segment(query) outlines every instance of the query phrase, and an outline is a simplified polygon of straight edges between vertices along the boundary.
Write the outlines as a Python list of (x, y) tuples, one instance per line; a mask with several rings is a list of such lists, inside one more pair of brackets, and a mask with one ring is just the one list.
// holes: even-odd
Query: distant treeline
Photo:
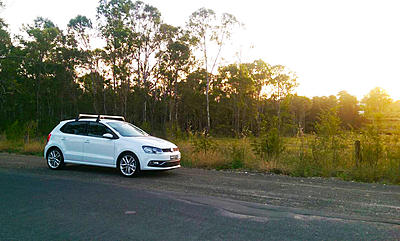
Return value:
[[(73, 118), (79, 113), (97, 113), (126, 116), (127, 120), (151, 132), (160, 134), (210, 131), (213, 136), (230, 136), (259, 135), (272, 127), (284, 135), (313, 132), (319, 117), (324, 111), (335, 111), (344, 129), (359, 129), (365, 121), (365, 113), (382, 113), (395, 106), (383, 90), (375, 89), (360, 102), (353, 96), (342, 90), (337, 96), (307, 98), (293, 94), (297, 85), (296, 76), (284, 66), (278, 65), (273, 66), (261, 60), (245, 63), (236, 63), (220, 66), (220, 55), (234, 28), (241, 25), (234, 16), (227, 14), (218, 15), (209, 9), (199, 9), (188, 18), (184, 27), (171, 26), (163, 22), (159, 11), (154, 7), (139, 1), (121, 0), (100, 0), (95, 21), (83, 16), (78, 16), (70, 20), (67, 29), (61, 29), (48, 19), (38, 17), (33, 23), (23, 26), (21, 35), (11, 36), (6, 23), (0, 19), (0, 132), (25, 126), (26, 130), (36, 130), (37, 134), (45, 134), (61, 120)], [(93, 43), (95, 39), (106, 44), (104, 48), (94, 50)]]

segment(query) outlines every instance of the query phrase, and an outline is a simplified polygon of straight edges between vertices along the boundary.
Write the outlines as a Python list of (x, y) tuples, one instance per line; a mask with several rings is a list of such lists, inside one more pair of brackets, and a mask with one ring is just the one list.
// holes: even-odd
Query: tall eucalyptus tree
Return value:
[(183, 81), (189, 72), (194, 60), (191, 51), (192, 38), (190, 36), (187, 31), (180, 28), (164, 24), (160, 30), (166, 35), (167, 40), (165, 49), (160, 54), (161, 61), (158, 68), (158, 78), (163, 80), (162, 85), (164, 88), (164, 99), (168, 98), (170, 100), (166, 104), (168, 112), (168, 121), (174, 121), (176, 125), (178, 121), (178, 81)]
[[(187, 24), (187, 26), (192, 35), (197, 39), (197, 45), (202, 53), (203, 57), (202, 58), (206, 75), (207, 84), (206, 91), (207, 128), (206, 132), (209, 133), (210, 129), (210, 103), (209, 105), (210, 77), (209, 72), (212, 73), (218, 64), (222, 48), (231, 35), (234, 27), (240, 24), (233, 14), (225, 13), (218, 17), (212, 9), (201, 8), (192, 13)], [(216, 45), (216, 52), (213, 56), (210, 52), (210, 48), (212, 44)]]

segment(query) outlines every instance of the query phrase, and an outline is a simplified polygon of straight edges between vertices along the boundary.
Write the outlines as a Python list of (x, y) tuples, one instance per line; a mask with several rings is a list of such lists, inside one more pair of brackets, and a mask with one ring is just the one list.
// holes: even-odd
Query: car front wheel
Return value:
[(119, 172), (124, 176), (127, 177), (131, 177), (137, 175), (140, 169), (139, 164), (137, 157), (130, 153), (125, 153), (127, 154), (124, 154), (119, 158), (118, 165)]

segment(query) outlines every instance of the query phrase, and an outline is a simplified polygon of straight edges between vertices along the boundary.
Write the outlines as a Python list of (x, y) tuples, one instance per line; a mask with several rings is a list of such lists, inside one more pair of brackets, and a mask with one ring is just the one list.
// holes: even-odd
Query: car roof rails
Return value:
[(125, 121), (125, 118), (122, 116), (118, 116), (102, 115), (84, 114), (79, 114), (75, 121), (77, 121), (81, 119), (96, 118), (96, 121), (99, 122), (101, 118), (102, 119), (107, 119), (114, 120)]

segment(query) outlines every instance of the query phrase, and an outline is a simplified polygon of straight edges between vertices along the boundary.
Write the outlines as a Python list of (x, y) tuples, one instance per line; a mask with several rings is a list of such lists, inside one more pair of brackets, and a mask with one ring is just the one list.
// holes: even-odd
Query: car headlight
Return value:
[(162, 149), (155, 147), (148, 146), (144, 146), (142, 147), (144, 152), (146, 153), (153, 154), (158, 154), (163, 153)]

